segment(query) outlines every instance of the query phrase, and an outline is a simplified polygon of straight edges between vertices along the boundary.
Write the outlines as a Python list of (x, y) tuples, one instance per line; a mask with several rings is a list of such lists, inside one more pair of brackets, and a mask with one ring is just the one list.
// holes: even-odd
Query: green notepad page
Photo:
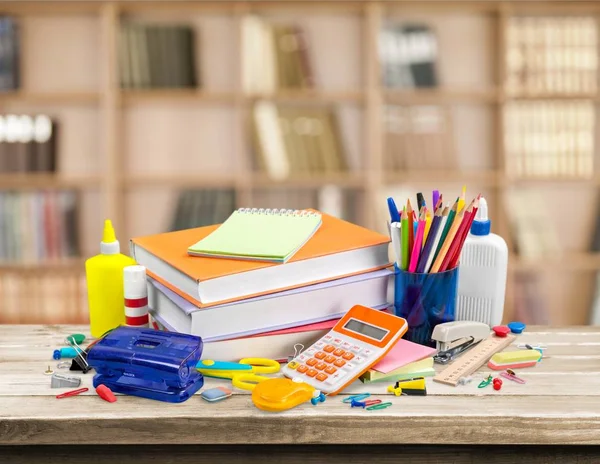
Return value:
[(242, 208), (233, 212), (231, 216), (211, 234), (188, 248), (188, 254), (196, 256), (254, 260), (283, 263), (289, 259), (311, 238), (321, 225), (321, 216), (318, 212), (301, 210), (256, 209)]

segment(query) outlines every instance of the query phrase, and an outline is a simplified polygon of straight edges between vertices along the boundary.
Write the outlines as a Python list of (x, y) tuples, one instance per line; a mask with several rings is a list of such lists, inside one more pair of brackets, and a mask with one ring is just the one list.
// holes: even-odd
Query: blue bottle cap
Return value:
[(475, 219), (472, 223), (470, 231), (472, 235), (476, 235), (481, 236), (490, 234), (491, 227), (491, 223), (488, 217), (488, 212), (487, 203), (484, 197), (481, 197), (479, 201), (479, 208), (477, 211)]
[(521, 334), (526, 327), (527, 326), (523, 323), (519, 322), (511, 322), (507, 325), (513, 334)]

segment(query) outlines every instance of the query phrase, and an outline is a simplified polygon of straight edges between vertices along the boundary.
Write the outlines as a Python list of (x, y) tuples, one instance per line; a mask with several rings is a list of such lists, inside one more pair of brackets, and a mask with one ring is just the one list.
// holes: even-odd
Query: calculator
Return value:
[(386, 312), (355, 304), (326, 335), (281, 368), (284, 375), (295, 380), (304, 382), (313, 386), (327, 395), (334, 395), (338, 393), (369, 369), (373, 365), (380, 361), (394, 345), (406, 332), (408, 328), (406, 320)]

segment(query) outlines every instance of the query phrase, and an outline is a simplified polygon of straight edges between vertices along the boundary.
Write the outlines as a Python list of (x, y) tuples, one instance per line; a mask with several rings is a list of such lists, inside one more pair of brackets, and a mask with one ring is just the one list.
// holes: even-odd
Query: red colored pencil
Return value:
[(470, 216), (468, 225), (464, 232), (459, 246), (457, 250), (451, 260), (448, 269), (453, 269), (458, 263), (460, 258), (461, 252), (469, 232), (471, 229), (472, 224), (476, 216), (479, 204), (479, 200), (481, 195), (480, 193), (477, 198), (473, 204), (473, 210)]
[(463, 235), (468, 228), (471, 217), (473, 214), (473, 201), (465, 211), (463, 219), (446, 255), (445, 256), (440, 267), (439, 272), (443, 272), (450, 269), (450, 264), (455, 254), (461, 245)]

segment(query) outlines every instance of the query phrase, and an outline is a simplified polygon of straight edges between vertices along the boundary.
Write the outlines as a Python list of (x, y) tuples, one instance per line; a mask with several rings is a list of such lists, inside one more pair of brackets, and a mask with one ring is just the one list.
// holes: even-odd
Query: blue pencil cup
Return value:
[(394, 305), (396, 315), (407, 320), (409, 328), (404, 338), (413, 342), (428, 346), (435, 347), (435, 343), (431, 339), (433, 329), (437, 324), (455, 321), (459, 266), (451, 270), (439, 273), (411, 273), (401, 270), (395, 265), (395, 288)]

